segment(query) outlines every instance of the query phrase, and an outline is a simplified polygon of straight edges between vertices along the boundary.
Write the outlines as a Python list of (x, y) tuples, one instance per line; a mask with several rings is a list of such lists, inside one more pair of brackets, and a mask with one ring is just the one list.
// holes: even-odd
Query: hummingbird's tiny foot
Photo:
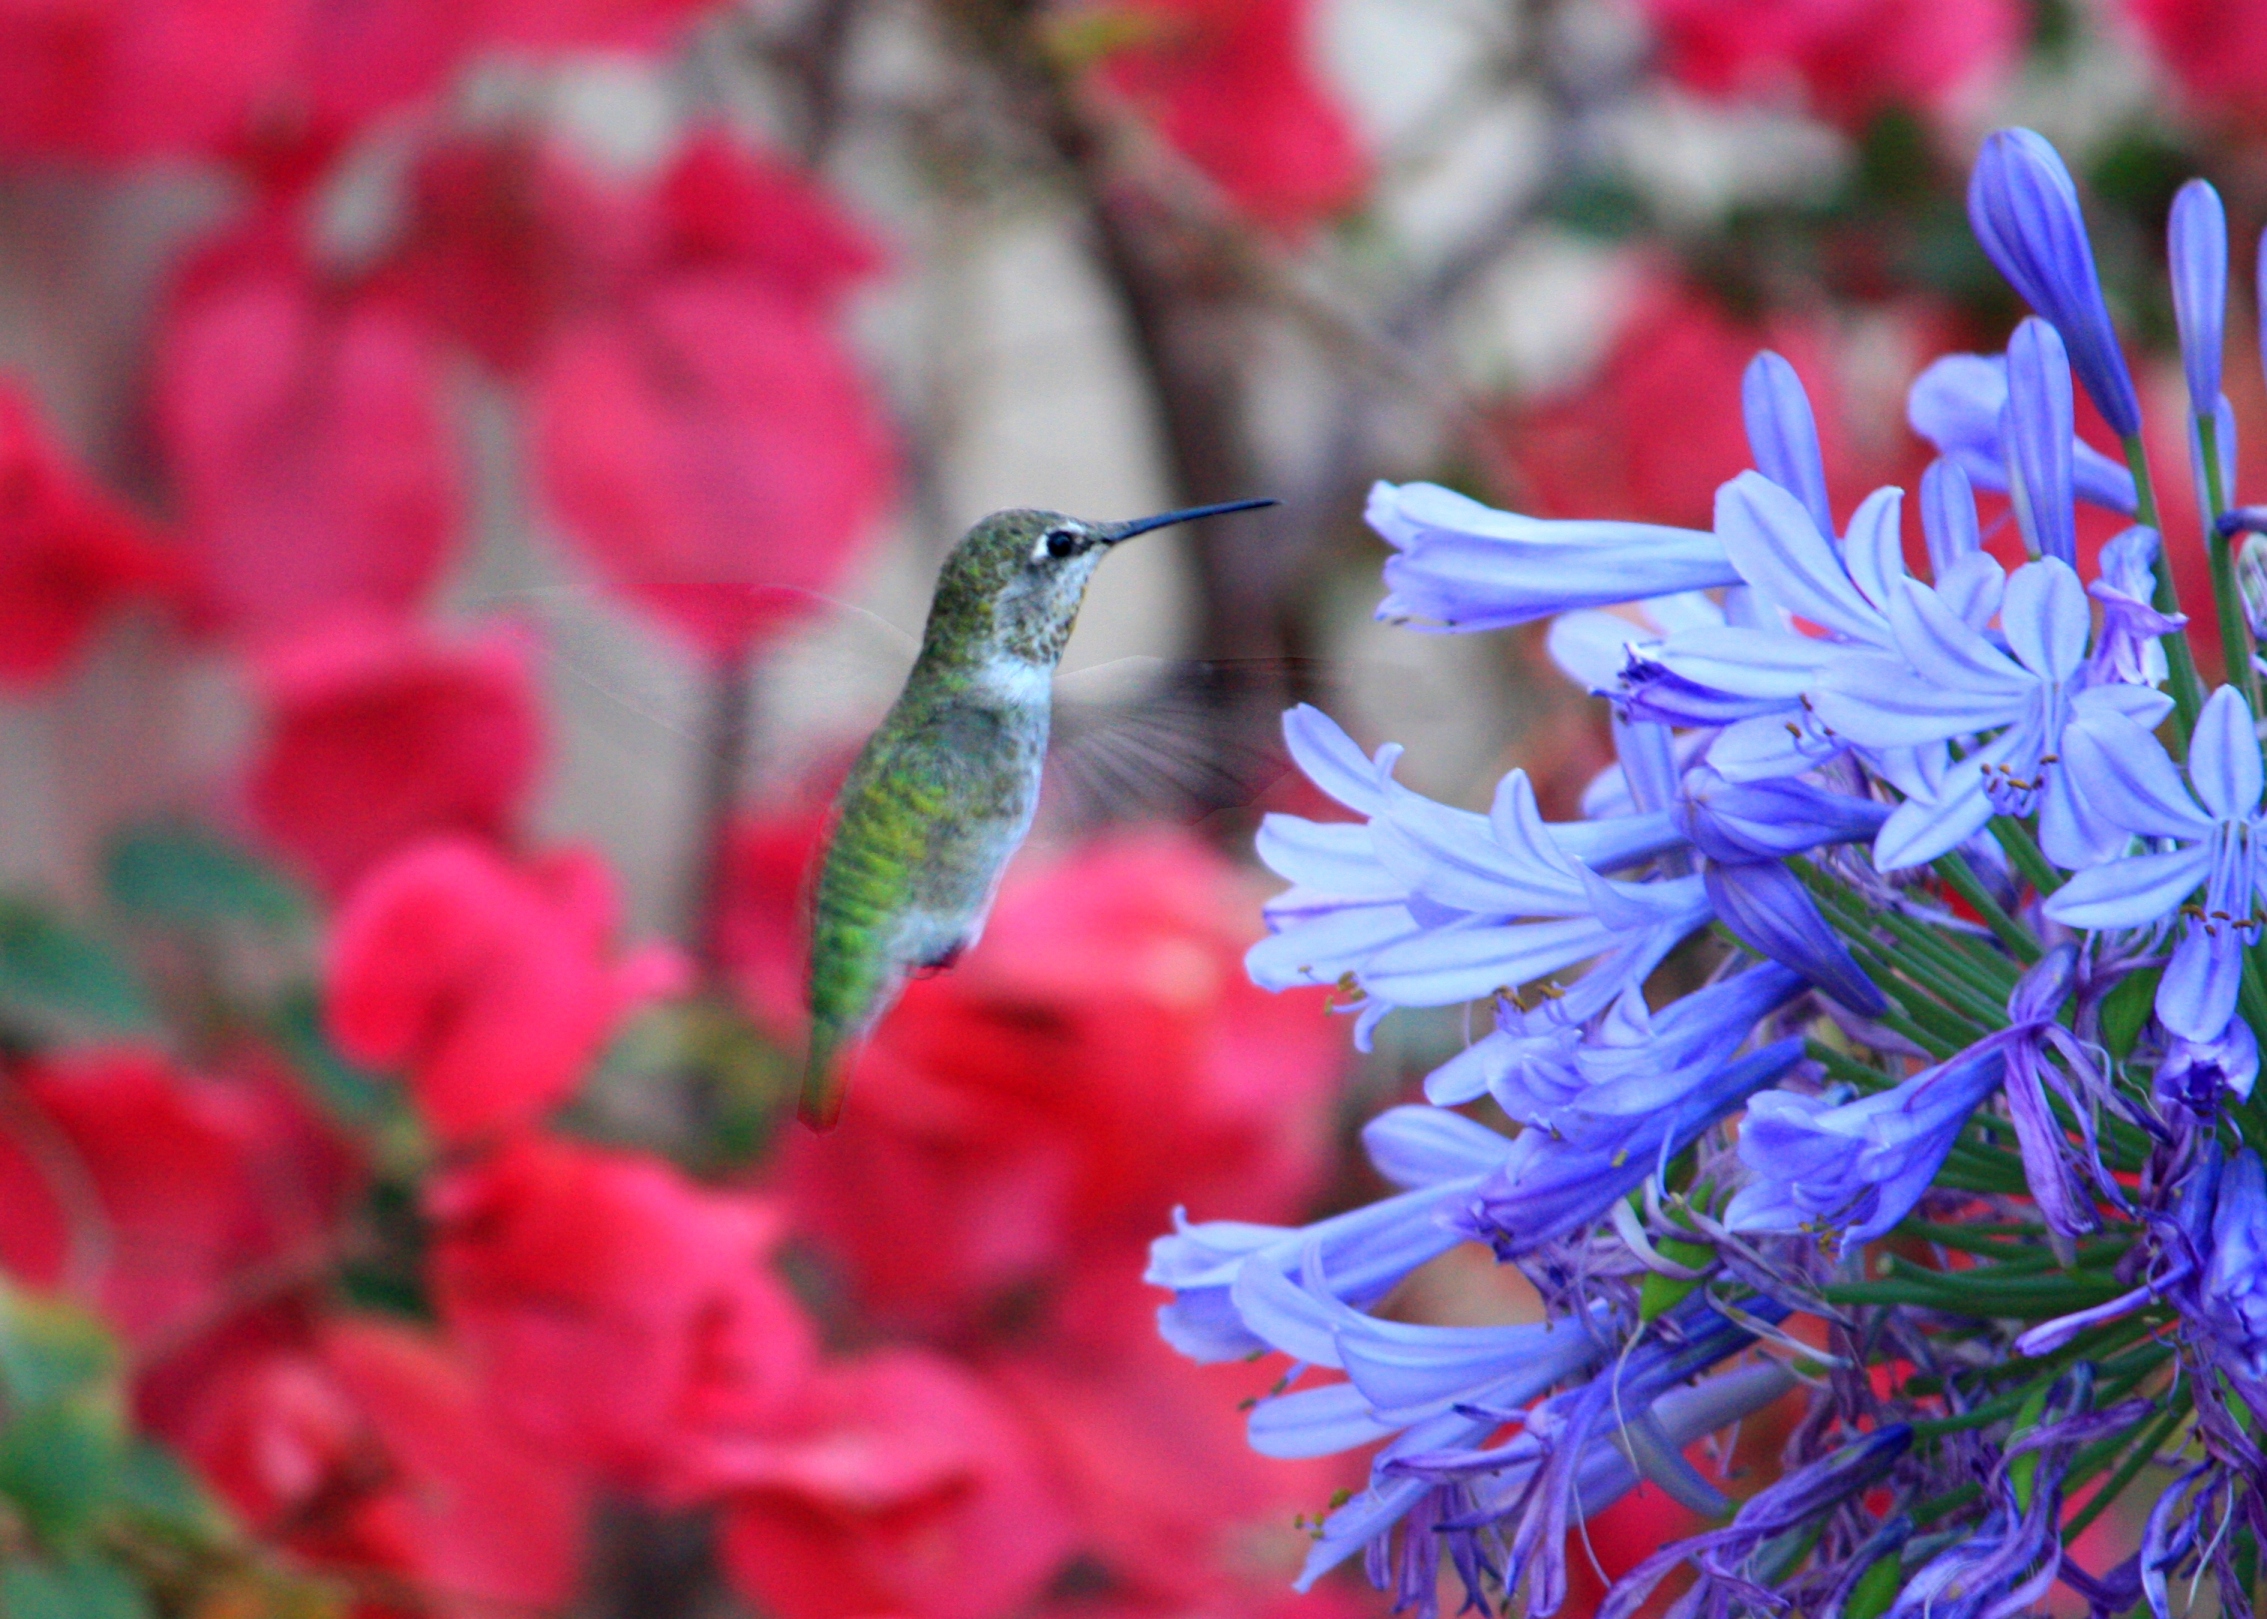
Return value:
[(966, 950), (966, 941), (955, 943), (937, 956), (918, 964), (914, 974), (915, 978), (927, 978), (951, 969), (955, 966)]

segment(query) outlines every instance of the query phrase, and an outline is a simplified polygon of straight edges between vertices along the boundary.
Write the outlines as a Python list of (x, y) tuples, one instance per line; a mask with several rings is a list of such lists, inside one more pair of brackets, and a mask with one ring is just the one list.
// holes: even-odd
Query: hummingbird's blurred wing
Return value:
[(1309, 696), (1332, 673), (1328, 665), (1312, 660), (1194, 661), (1130, 656), (1057, 679), (1051, 749), (1041, 795), (1041, 817), (1054, 830), (1078, 832), (1113, 823), (1143, 820), (1194, 821), (1218, 811), (1250, 804), (1292, 769), (1275, 717), (1294, 691)]
[[(465, 599), (467, 608), (524, 617), (535, 627), (555, 718), (581, 746), (595, 747), (614, 767), (665, 771), (715, 744), (717, 682), (692, 649), (616, 598), (587, 584), (569, 583), (487, 592)], [(872, 729), (896, 693), (919, 647), (915, 636), (868, 609), (814, 592), (796, 591), (813, 609), (807, 621), (790, 628), (765, 648), (747, 692), (750, 723), (762, 716), (763, 747), (808, 752), (788, 741), (809, 734), (825, 737)]]

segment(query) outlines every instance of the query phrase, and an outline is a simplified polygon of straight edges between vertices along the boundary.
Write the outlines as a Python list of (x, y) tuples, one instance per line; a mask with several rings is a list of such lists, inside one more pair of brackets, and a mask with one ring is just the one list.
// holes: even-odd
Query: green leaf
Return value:
[(283, 994), (268, 1022), (273, 1035), (300, 1072), (318, 1092), (327, 1106), (343, 1121), (360, 1127), (372, 1127), (400, 1108), (399, 1089), (376, 1074), (349, 1062), (333, 1045), (324, 1029), (319, 996), (313, 987), (301, 985)]
[(2154, 968), (2128, 974), (2114, 986), (2102, 1002), (2100, 1014), (2101, 1036), (2105, 1047), (2115, 1059), (2122, 1061), (2131, 1053), (2151, 1013), (2162, 970)]
[(207, 830), (193, 826), (163, 825), (130, 830), (111, 845), (106, 864), (106, 887), (113, 902), (125, 913), (141, 919), (181, 924), (241, 921), (269, 928), (285, 928), (305, 918), (309, 906), (297, 888), (280, 873)]
[(134, 975), (107, 943), (62, 921), (47, 908), (19, 897), (0, 897), (0, 1007), (38, 1018), (56, 1018), (117, 1028), (140, 1027), (150, 1019), (147, 1001)]
[(11, 1409), (26, 1410), (111, 1384), (119, 1374), (121, 1362), (116, 1342), (96, 1318), (72, 1304), (0, 1285), (0, 1383)]
[(112, 1503), (124, 1448), (122, 1414), (115, 1398), (79, 1393), (17, 1414), (0, 1435), (0, 1494), (10, 1498), (42, 1539), (50, 1544), (69, 1543)]
[(0, 1568), (0, 1615), (6, 1619), (154, 1619), (155, 1608), (127, 1572), (107, 1560), (89, 1559), (60, 1565), (35, 1562), (16, 1562)]
[(1861, 1575), (1843, 1609), (1844, 1619), (1877, 1619), (1886, 1612), (1898, 1594), (1902, 1584), (1900, 1560), (1894, 1553), (1877, 1560)]
[(225, 1529), (225, 1518), (173, 1455), (156, 1444), (145, 1440), (132, 1442), (121, 1458), (116, 1480), (116, 1505), (147, 1524), (181, 1539), (203, 1539), (217, 1535)]
[(1648, 1271), (1640, 1282), (1640, 1322), (1652, 1322), (1691, 1295), (1701, 1284), (1700, 1279), (1675, 1278), (1658, 1272)]

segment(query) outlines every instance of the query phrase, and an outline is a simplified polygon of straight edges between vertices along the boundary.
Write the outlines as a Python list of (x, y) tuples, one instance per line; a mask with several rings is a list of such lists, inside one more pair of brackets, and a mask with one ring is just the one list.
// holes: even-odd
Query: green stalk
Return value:
[(2027, 964), (2036, 962), (2042, 953), (2039, 943), (2028, 931), (2013, 919), (1983, 887), (1962, 856), (1955, 851), (1939, 857), (1932, 867), (1977, 914), (1995, 936), (2019, 959)]
[[(2184, 631), (2165, 638), (2171, 688), (2177, 718), (2174, 753), (2184, 758), (2186, 747), (2202, 705), (2201, 681)], [(2137, 489), (2136, 521), (2163, 534), (2147, 460), (2139, 433), (2124, 437), (2122, 446)], [(2154, 565), (2155, 585), (2152, 602), (2160, 612), (2171, 614), (2181, 611), (2170, 564), (2169, 547), (2162, 542)]]
[(2055, 892), (2064, 880), (2047, 860), (2024, 823), (2009, 816), (1995, 816), (1989, 824), (1992, 833), (2015, 868), (2029, 881), (2042, 898)]
[(2215, 417), (2207, 412), (2196, 417), (2208, 506), (2203, 519), (2225, 667), (2224, 679), (2244, 695), (2256, 716), (2260, 706), (2248, 624), (2235, 578), (2233, 536), (2221, 534), (2216, 519), (2227, 507)]
[(1875, 926), (1894, 935), (1907, 956), (1927, 959), (1938, 973), (1966, 985), (1972, 995), (1978, 994), (1970, 981), (1980, 974), (2000, 993), (1995, 1001), (1988, 991), (1981, 992), (1986, 1027), (2003, 1027), (2005, 1020), (2002, 1004), (2018, 978), (2002, 957), (1955, 948), (1939, 933), (1893, 911), (1871, 911), (1851, 893), (1805, 862), (1793, 860), (1790, 864), (1821, 904), (1822, 914), (1849, 941), (1879, 952), (1883, 947), (1870, 936)]
[(1937, 1025), (1944, 1034), (1971, 1044), (2005, 1023), (1999, 1007), (1922, 960), (1901, 960), (1869, 940), (1844, 938), (1855, 959), (1880, 984), (1895, 992), (1901, 979), (1922, 993), (1917, 996), (1896, 995), (1897, 1001), (1915, 1020)]
[[(1973, 936), (1950, 934), (1893, 911), (1884, 911), (1871, 919), (1891, 935), (1904, 954), (1928, 957), (1944, 970), (1981, 980), (1981, 992), (1990, 996), (2002, 1008), (2018, 982), (2021, 974), (2005, 957), (1977, 942), (1973, 950), (1954, 940), (1964, 940)], [(2003, 1009), (1994, 1021), (2004, 1022)]]

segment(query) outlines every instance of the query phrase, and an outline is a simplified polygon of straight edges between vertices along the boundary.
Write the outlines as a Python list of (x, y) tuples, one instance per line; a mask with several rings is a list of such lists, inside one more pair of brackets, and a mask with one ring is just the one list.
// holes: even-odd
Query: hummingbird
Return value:
[(941, 569), (916, 662), (892, 708), (860, 752), (836, 800), (833, 828), (816, 889), (808, 989), (811, 1032), (799, 1112), (807, 1126), (827, 1131), (840, 1116), (844, 1047), (867, 1034), (915, 971), (948, 969), (981, 935), (1005, 866), (1031, 830), (1049, 743), (1054, 676), (1092, 576), (1109, 549), (1138, 535), (1184, 522), (1278, 504), (1252, 498), (1113, 523), (1088, 522), (1050, 511), (1016, 509), (985, 516), (960, 540)]

